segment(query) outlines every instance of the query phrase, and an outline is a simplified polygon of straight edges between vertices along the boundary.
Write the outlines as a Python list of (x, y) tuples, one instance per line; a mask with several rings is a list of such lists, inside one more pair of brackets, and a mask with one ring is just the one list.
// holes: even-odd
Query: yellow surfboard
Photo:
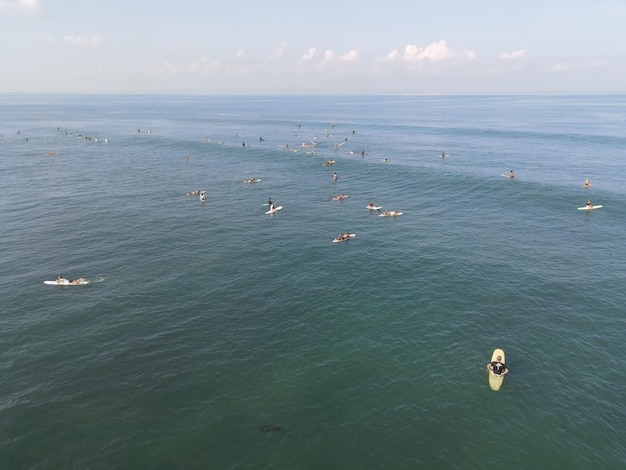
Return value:
[[(497, 375), (492, 372), (494, 371), (489, 370), (489, 383), (491, 390), (498, 391), (502, 385), (504, 379), (504, 375)], [(496, 361), (498, 356), (501, 356), (501, 362), (506, 364), (505, 352), (501, 349), (495, 349), (493, 352), (490, 363)]]

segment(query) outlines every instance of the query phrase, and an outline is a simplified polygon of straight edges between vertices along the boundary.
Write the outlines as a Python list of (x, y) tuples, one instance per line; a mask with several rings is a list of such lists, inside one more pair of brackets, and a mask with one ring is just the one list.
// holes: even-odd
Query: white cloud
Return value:
[(498, 59), (511, 60), (515, 60), (522, 59), (527, 57), (527, 51), (522, 49), (523, 50), (519, 50), (508, 53), (503, 53), (498, 56)]
[(71, 36), (67, 36), (62, 40), (67, 44), (82, 48), (96, 47), (104, 44), (104, 40), (96, 36), (90, 38)]
[(245, 57), (246, 55), (245, 51), (244, 50), (240, 48), (236, 53), (236, 55), (235, 55), (237, 59), (241, 59)]
[(608, 64), (606, 61), (601, 61), (597, 60), (597, 61), (586, 62), (582, 63), (558, 63), (553, 65), (550, 69), (550, 71), (555, 72), (560, 72), (574, 70), (586, 69), (602, 67)]
[(272, 52), (271, 59), (276, 60), (277, 60), (281, 59), (284, 55), (287, 49), (288, 43), (284, 41), (281, 45)]
[(359, 59), (359, 54), (358, 50), (350, 50), (349, 52), (343, 55), (339, 58), (339, 60), (349, 62), (357, 62)]
[(317, 54), (317, 49), (313, 47), (310, 47), (307, 52), (302, 58), (303, 61), (311, 61)]
[(170, 75), (177, 75), (179, 72), (179, 67), (176, 65), (168, 61), (167, 61), (163, 63), (162, 68), (163, 72)]
[(30, 12), (37, 12), (41, 10), (41, 6), (39, 0), (0, 0), (0, 9), (10, 9), (23, 11)]
[(325, 62), (329, 62), (335, 59), (335, 53), (331, 50), (327, 50), (324, 52), (324, 56), (323, 61)]
[(410, 63), (415, 63), (423, 61), (438, 62), (460, 58), (463, 58), (470, 61), (475, 60), (477, 56), (475, 52), (471, 50), (466, 50), (459, 52), (448, 47), (445, 41), (441, 41), (432, 43), (424, 48), (410, 44), (406, 45), (403, 54), (397, 49), (392, 50), (384, 57), (379, 57), (375, 60), (380, 63), (383, 62), (396, 62), (401, 60)]
[(441, 39), (441, 41), (433, 43), (422, 49), (416, 45), (406, 45), (403, 60), (409, 62), (418, 62), (423, 60), (427, 60), (434, 62), (448, 60), (457, 55), (453, 50), (449, 49), (445, 41)]
[(399, 60), (400, 56), (400, 52), (396, 49), (394, 49), (387, 54), (386, 59), (386, 60), (390, 61), (394, 61)]
[(208, 57), (204, 56), (193, 62), (192, 62), (188, 68), (188, 71), (195, 74), (207, 74), (216, 70), (220, 67), (219, 61), (211, 60)]

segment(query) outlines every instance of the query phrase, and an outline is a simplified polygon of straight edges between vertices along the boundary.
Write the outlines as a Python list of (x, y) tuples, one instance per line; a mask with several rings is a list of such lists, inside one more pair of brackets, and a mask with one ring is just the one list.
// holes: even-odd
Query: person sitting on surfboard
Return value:
[(370, 201), (369, 206), (370, 207), (374, 207), (374, 201)]
[(494, 373), (496, 375), (506, 375), (509, 371), (505, 364), (506, 363), (501, 362), (502, 360), (502, 356), (497, 356), (495, 361), (491, 362), (487, 365), (487, 369)]
[(515, 176), (513, 170), (510, 170), (509, 177), (509, 178), (513, 179)]
[(583, 187), (586, 188), (590, 187), (591, 185), (588, 178), (584, 181)]
[(70, 282), (61, 275), (59, 275), (56, 280), (58, 284), (66, 284)]
[(592, 204), (591, 200), (589, 198), (586, 204), (587, 208), (591, 209), (593, 207)]
[(267, 205), (269, 206), (272, 206), (273, 204), (271, 197), (269, 198), (268, 199)]

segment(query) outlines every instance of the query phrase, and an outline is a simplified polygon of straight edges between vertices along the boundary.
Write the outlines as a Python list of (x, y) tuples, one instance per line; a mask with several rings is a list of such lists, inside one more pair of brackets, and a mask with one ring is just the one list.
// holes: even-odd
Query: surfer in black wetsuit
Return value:
[(502, 357), (501, 356), (497, 356), (495, 361), (490, 362), (487, 366), (487, 369), (491, 371), (496, 375), (506, 375), (509, 371), (505, 364), (506, 363), (500, 362), (502, 361)]

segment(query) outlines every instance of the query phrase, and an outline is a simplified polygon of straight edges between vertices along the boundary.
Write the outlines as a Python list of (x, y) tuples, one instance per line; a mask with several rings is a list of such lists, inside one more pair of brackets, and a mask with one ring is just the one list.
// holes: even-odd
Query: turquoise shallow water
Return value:
[[(0, 173), (5, 196), (0, 200), (1, 341), (0, 456), (12, 468), (383, 468), (623, 468), (626, 463), (625, 352), (623, 345), (626, 269), (624, 164), (626, 97), (622, 96), (247, 97), (52, 96), (1, 95), (0, 114)], [(511, 371), (499, 393), (489, 390), (485, 365), (496, 347), (504, 348)], [(93, 280), (85, 287), (59, 288), (41, 283), (60, 274)], [(371, 199), (404, 215), (384, 219), (364, 208)], [(272, 217), (263, 214), (269, 195), (285, 209)], [(605, 207), (590, 213), (575, 210), (589, 198)], [(333, 237), (346, 230), (358, 235), (348, 243), (332, 244)], [(184, 194), (195, 189), (207, 189), (206, 203)], [(252, 176), (263, 180), (250, 186), (241, 182)], [(333, 195), (345, 192), (350, 198), (332, 202)], [(513, 168), (516, 180), (500, 177)], [(580, 187), (589, 177), (592, 189)]]

